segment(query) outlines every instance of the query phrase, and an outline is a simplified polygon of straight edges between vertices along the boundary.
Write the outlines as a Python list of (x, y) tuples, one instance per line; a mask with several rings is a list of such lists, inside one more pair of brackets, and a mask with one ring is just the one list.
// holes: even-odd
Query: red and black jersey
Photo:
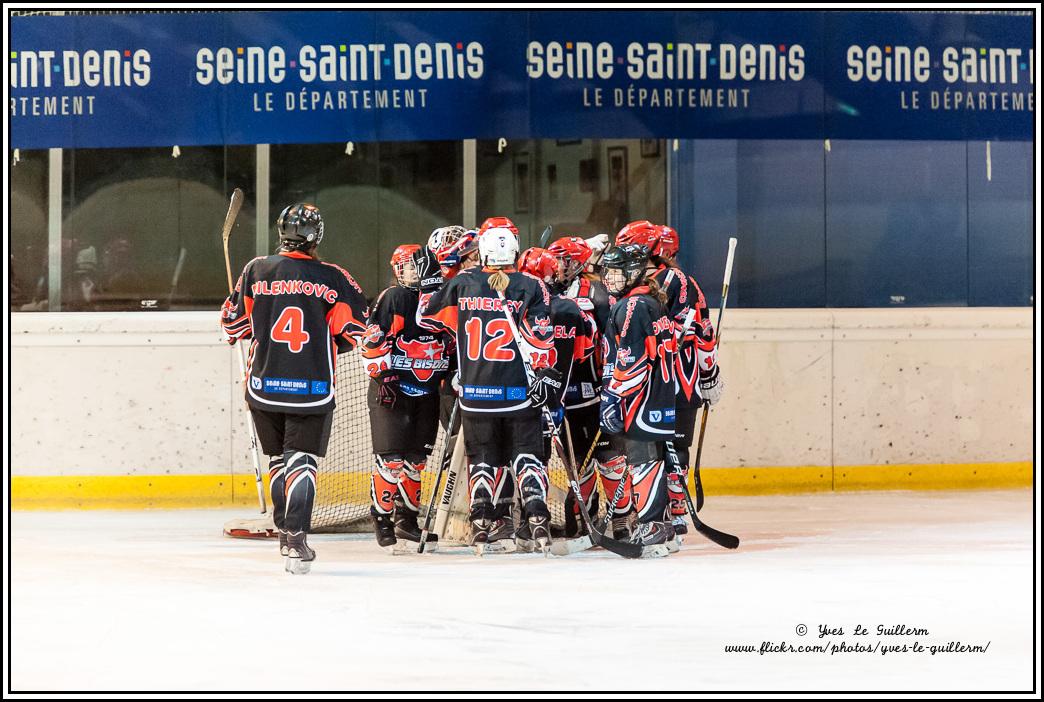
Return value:
[(574, 365), (566, 390), (564, 404), (567, 410), (599, 403), (604, 360), (601, 351), (601, 335), (608, 322), (611, 305), (610, 296), (603, 283), (580, 277), (570, 288), (569, 293), (581, 309), (594, 320), (596, 334), (593, 342), (596, 352), (589, 355), (585, 359)]
[(418, 396), (437, 392), (441, 382), (450, 369), (450, 356), (453, 352), (452, 340), (448, 335), (421, 328), (417, 322), (417, 311), (420, 293), (416, 290), (399, 286), (392, 286), (382, 292), (374, 303), (365, 336), (361, 344), (365, 367), (370, 376), (376, 378), (382, 371), (393, 370), (399, 373), (399, 388), (405, 395)]
[(260, 409), (301, 414), (318, 414), (332, 411), (334, 407), (335, 360), (337, 352), (352, 349), (366, 326), (366, 301), (362, 290), (346, 270), (333, 264), (324, 262), (300, 252), (283, 252), (270, 256), (256, 258), (246, 265), (233, 292), (222, 306), (222, 324), (231, 344), (242, 338), (252, 338), (247, 369), (246, 399), (251, 406)]
[(677, 402), (679, 406), (699, 406), (702, 402), (699, 392), (700, 350), (709, 345), (712, 351), (714, 335), (705, 296), (693, 277), (674, 267), (661, 266), (652, 276), (661, 286), (667, 296), (668, 314), (674, 322), (676, 337), (681, 334), (691, 313), (691, 320), (683, 338), (679, 338), (676, 365), (676, 372), (678, 383)]
[[(453, 335), (457, 345), (457, 357), (460, 375), (460, 409), (467, 413), (480, 413), (486, 416), (504, 416), (530, 409), (527, 377), (498, 293), (489, 286), (488, 279), (492, 271), (476, 269), (460, 273), (429, 296), (423, 296), (420, 309), (421, 326)], [(551, 296), (545, 285), (534, 277), (515, 271), (506, 272), (510, 282), (503, 295), (522, 336), (523, 351), (534, 368), (548, 367), (552, 350)]]
[(603, 342), (606, 360), (603, 391), (621, 398), (624, 420), (624, 437), (642, 441), (661, 441), (674, 438), (675, 412), (675, 336), (673, 323), (658, 300), (649, 293), (649, 287), (639, 285), (612, 307)]
[(572, 383), (571, 377), (585, 365), (589, 366), (594, 355), (597, 332), (593, 316), (583, 311), (575, 300), (559, 295), (551, 297), (551, 320), (553, 328), (553, 340), (554, 350), (551, 357), (551, 365), (560, 373), (564, 383), (562, 396), (554, 397), (548, 403), (548, 407), (553, 411), (564, 405), (565, 394)]

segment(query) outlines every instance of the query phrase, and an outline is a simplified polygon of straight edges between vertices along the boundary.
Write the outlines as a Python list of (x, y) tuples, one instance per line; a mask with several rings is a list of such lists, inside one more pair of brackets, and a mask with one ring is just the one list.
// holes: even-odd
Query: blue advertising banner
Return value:
[(471, 138), (691, 138), (1032, 140), (1035, 105), (1035, 60), (1032, 17), (919, 12), (715, 11), (282, 11), (13, 17), (9, 63), (11, 147), (93, 147), (440, 140)]

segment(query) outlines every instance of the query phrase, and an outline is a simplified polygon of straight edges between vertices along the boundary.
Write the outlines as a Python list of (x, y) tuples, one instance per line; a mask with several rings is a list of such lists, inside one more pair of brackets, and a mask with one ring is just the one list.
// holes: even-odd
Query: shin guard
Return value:
[(317, 459), (314, 455), (300, 451), (290, 450), (284, 453), (285, 469), (285, 494), (284, 527), (288, 533), (308, 533), (316, 490), (316, 481)]
[(399, 479), (398, 493), (406, 509), (415, 513), (419, 512), (419, 508), (421, 497), (421, 475), (426, 463), (422, 460), (414, 462), (407, 459), (403, 464)]
[(285, 483), (284, 460), (283, 455), (269, 456), (269, 473), (270, 481), (269, 485), (272, 504), (273, 521), (277, 529), (284, 532), (285, 502)]
[[(605, 492), (607, 501), (612, 500), (621, 481), (625, 480), (626, 458), (621, 455), (611, 459), (604, 464), (596, 461), (595, 465), (600, 475), (603, 488)], [(627, 514), (630, 510), (632, 498), (629, 483), (626, 483), (620, 498), (613, 507), (614, 514)]]
[(400, 482), (405, 462), (403, 458), (397, 454), (376, 455), (376, 465), (371, 476), (371, 512), (372, 516), (389, 515), (393, 513), (394, 499), (400, 488)]
[(547, 507), (548, 475), (543, 461), (531, 454), (524, 453), (517, 456), (512, 467), (516, 477), (521, 498), (523, 512), (527, 517), (536, 516), (549, 518), (550, 514)]
[(663, 461), (651, 461), (629, 466), (631, 473), (632, 492), (639, 523), (644, 523), (656, 521), (663, 521), (668, 502), (667, 487), (667, 478)]
[(493, 511), (493, 502), (496, 478), (494, 468), (486, 463), (469, 464), (468, 470), (470, 505), (470, 514), (469, 519), (473, 521), (479, 519), (491, 519)]

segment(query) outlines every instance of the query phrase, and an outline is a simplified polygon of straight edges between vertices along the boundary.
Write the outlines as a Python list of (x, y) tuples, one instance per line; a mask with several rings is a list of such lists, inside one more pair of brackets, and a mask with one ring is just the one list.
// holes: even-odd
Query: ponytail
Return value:
[(510, 280), (508, 275), (502, 270), (497, 270), (488, 276), (487, 282), (492, 289), (498, 292), (503, 292), (507, 289)]
[(660, 302), (661, 305), (666, 306), (667, 304), (667, 297), (666, 293), (655, 279), (651, 277), (646, 277), (645, 283), (649, 289), (649, 293)]

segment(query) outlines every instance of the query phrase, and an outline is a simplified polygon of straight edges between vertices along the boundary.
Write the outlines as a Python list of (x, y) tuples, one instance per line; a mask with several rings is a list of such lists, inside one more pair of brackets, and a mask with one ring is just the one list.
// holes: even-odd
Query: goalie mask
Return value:
[(634, 244), (626, 244), (622, 246), (614, 246), (607, 251), (602, 258), (601, 264), (603, 281), (610, 294), (620, 297), (644, 280), (649, 256), (649, 249), (645, 246)]
[(420, 281), (420, 277), (414, 259), (415, 253), (421, 249), (420, 245), (414, 244), (405, 244), (397, 247), (393, 253), (390, 262), (397, 284), (402, 287), (411, 288), (418, 288)]
[(324, 229), (323, 219), (317, 207), (307, 203), (300, 203), (286, 207), (279, 216), (276, 224), (279, 237), (280, 248), (288, 251), (305, 250), (318, 246), (323, 237)]
[(519, 252), (518, 239), (509, 229), (495, 227), (487, 230), (479, 235), (479, 254), (482, 266), (499, 267), (514, 266)]
[(466, 234), (466, 230), (462, 226), (456, 225), (451, 225), (434, 229), (429, 237), (427, 244), (428, 248), (436, 257), (440, 264), (451, 265), (456, 264), (446, 262), (448, 257), (452, 257), (457, 247), (459, 240)]

